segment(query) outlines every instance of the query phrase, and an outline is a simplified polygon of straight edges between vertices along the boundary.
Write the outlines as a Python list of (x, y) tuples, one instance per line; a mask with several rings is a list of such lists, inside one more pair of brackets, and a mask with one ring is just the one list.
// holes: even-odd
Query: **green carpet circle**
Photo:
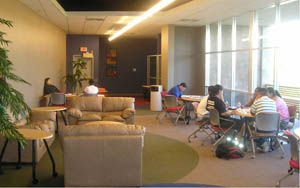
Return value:
[[(188, 174), (197, 164), (199, 159), (197, 153), (189, 146), (179, 141), (169, 138), (150, 133), (146, 133), (144, 140), (142, 181), (143, 185), (166, 183), (172, 183)], [(45, 187), (64, 187), (63, 156), (63, 152), (57, 136), (51, 147), (51, 151), (55, 160), (58, 177), (52, 179), (51, 172), (51, 163), (48, 155), (46, 152), (37, 165), (36, 170), (37, 177), (39, 181), (37, 185), (32, 185), (31, 181), (32, 173), (31, 165), (23, 165), (21, 169), (17, 170), (14, 165), (3, 165), (4, 174), (0, 176), (0, 187), (26, 187), (30, 186)]]
[(149, 133), (146, 133), (144, 140), (143, 157), (143, 177), (142, 181), (143, 185), (152, 184), (168, 183), (172, 183), (185, 176), (189, 173), (195, 168), (198, 163), (199, 159), (198, 155), (194, 149), (187, 145), (179, 141), (167, 137)]

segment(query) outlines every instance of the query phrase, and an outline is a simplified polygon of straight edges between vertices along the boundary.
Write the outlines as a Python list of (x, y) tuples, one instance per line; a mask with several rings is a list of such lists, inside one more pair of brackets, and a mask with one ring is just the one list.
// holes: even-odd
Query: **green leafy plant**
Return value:
[[(32, 112), (28, 105), (24, 102), (24, 98), (22, 94), (18, 91), (12, 87), (12, 85), (8, 83), (8, 81), (13, 82), (18, 82), (30, 85), (30, 84), (12, 72), (13, 70), (13, 64), (8, 58), (7, 54), (8, 50), (3, 47), (8, 47), (10, 41), (5, 39), (4, 36), (7, 33), (0, 31), (0, 132), (2, 135), (10, 140), (15, 140), (19, 142), (23, 147), (25, 143), (24, 138), (15, 128), (8, 114), (8, 108), (15, 119), (18, 119), (20, 115), (24, 117)], [(12, 22), (4, 19), (0, 18), (0, 25), (4, 25), (10, 28), (13, 27)]]
[(76, 92), (77, 87), (78, 85), (81, 89), (82, 87), (82, 82), (87, 80), (87, 76), (85, 72), (83, 72), (83, 69), (87, 69), (86, 68), (87, 63), (81, 58), (79, 58), (75, 61), (73, 61), (71, 62), (73, 69), (72, 73), (68, 73), (63, 79), (65, 79), (65, 82), (71, 86), (72, 92), (72, 93)]

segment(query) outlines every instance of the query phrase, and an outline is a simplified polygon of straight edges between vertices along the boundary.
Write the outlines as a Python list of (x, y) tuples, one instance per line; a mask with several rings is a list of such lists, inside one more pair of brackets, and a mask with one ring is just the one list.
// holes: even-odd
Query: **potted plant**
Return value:
[(82, 82), (87, 80), (87, 76), (85, 72), (83, 72), (83, 69), (87, 69), (86, 68), (87, 63), (81, 58), (79, 58), (75, 61), (72, 61), (71, 63), (73, 68), (72, 73), (68, 73), (64, 78), (66, 83), (70, 85), (68, 86), (71, 86), (71, 92), (73, 93), (77, 92), (76, 91), (78, 85), (81, 89), (82, 87)]
[[(24, 117), (26, 116), (28, 121), (27, 115), (31, 114), (31, 110), (24, 100), (23, 94), (18, 91), (11, 86), (10, 82), (18, 82), (31, 85), (30, 84), (12, 72), (13, 68), (13, 64), (8, 58), (7, 54), (8, 50), (4, 48), (4, 47), (9, 45), (10, 41), (6, 40), (4, 37), (5, 33), (0, 30), (0, 132), (2, 135), (10, 140), (14, 140), (18, 141), (21, 145), (23, 147), (25, 143), (23, 136), (16, 130), (8, 114), (8, 108), (15, 119), (17, 119), (20, 115)], [(4, 19), (0, 18), (0, 25), (5, 25), (10, 28), (12, 27), (12, 22)]]

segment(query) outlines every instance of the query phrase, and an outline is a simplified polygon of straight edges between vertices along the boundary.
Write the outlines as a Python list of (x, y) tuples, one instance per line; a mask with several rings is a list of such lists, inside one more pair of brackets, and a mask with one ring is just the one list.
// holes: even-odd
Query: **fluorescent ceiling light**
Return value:
[(155, 5), (143, 14), (128, 24), (120, 30), (110, 37), (109, 36), (109, 41), (111, 41), (118, 37), (119, 36), (133, 27), (150, 16), (162, 9), (174, 1), (175, 0), (162, 0), (157, 4)]

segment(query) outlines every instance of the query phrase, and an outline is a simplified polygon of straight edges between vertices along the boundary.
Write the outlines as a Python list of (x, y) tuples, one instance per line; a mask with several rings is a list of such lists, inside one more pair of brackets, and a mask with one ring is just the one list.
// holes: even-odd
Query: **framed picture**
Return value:
[(109, 48), (107, 53), (106, 56), (106, 76), (112, 76), (112, 77), (117, 75), (117, 56), (116, 49), (114, 48)]

